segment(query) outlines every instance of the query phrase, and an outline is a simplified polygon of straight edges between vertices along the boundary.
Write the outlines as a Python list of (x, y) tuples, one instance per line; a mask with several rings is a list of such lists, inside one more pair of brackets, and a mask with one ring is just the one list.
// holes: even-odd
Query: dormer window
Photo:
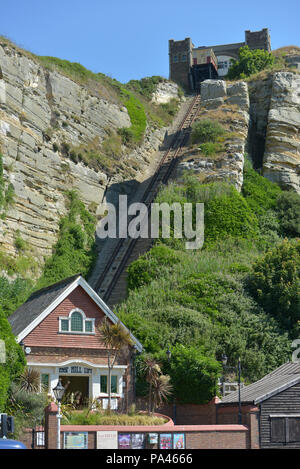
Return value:
[(72, 311), (71, 311), (68, 317), (59, 317), (59, 332), (63, 333), (72, 334), (94, 334), (95, 330), (95, 318), (86, 318), (86, 317), (83, 311), (77, 309)]

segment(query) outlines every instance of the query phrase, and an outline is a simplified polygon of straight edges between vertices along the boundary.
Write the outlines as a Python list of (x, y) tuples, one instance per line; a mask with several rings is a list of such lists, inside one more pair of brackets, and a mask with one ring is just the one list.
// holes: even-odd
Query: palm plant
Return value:
[(38, 393), (40, 390), (40, 375), (38, 371), (31, 368), (26, 367), (23, 372), (19, 379), (19, 386), (18, 386), (21, 391), (25, 391), (29, 393)]
[(164, 402), (168, 400), (168, 398), (172, 393), (172, 386), (170, 382), (170, 376), (166, 375), (159, 375), (153, 382), (152, 387), (152, 391), (153, 407), (152, 411), (156, 408), (160, 407)]
[(106, 346), (108, 355), (108, 410), (112, 409), (111, 408), (111, 374), (117, 358), (122, 348), (133, 345), (133, 340), (129, 330), (119, 321), (115, 324), (111, 324), (105, 317), (105, 319), (99, 328), (99, 331), (101, 335), (100, 341)]
[(153, 399), (153, 395), (152, 388), (153, 386), (159, 378), (162, 372), (161, 373), (161, 368), (159, 363), (155, 360), (151, 354), (146, 354), (143, 361), (141, 365), (142, 371), (144, 372), (146, 381), (149, 385), (148, 404), (148, 413), (150, 414), (152, 411), (153, 407), (152, 403)]

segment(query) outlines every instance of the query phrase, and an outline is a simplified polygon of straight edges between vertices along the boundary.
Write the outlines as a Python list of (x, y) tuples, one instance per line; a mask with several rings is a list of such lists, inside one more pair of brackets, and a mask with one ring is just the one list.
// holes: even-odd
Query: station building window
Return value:
[[(107, 387), (108, 381), (108, 376), (106, 375), (101, 375), (100, 380), (100, 389), (101, 393), (108, 394), (108, 385)], [(118, 393), (118, 378), (116, 375), (112, 375), (111, 378), (111, 393)]]
[(69, 317), (59, 317), (59, 331), (63, 333), (76, 333), (89, 334), (94, 333), (95, 329), (95, 319), (86, 318), (84, 312), (79, 310), (75, 310), (70, 312)]

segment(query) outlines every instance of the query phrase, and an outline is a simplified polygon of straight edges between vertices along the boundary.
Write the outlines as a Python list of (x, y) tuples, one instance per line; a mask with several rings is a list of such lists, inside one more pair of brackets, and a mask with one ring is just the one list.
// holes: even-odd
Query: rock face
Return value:
[(178, 99), (178, 94), (179, 88), (177, 84), (172, 82), (164, 81), (159, 83), (155, 92), (153, 93), (152, 102), (156, 104), (163, 104), (167, 103), (172, 99)]
[(88, 206), (93, 206), (94, 210), (106, 201), (107, 192), (113, 199), (113, 193), (120, 191), (120, 183), (124, 183), (127, 191), (134, 190), (151, 161), (151, 157), (162, 141), (165, 129), (153, 130), (148, 127), (143, 145), (139, 148), (124, 156), (123, 168), (115, 172), (113, 176), (72, 161), (60, 149), (62, 143), (67, 142), (70, 146), (87, 145), (96, 139), (101, 143), (108, 131), (115, 131), (119, 128), (130, 127), (131, 123), (126, 109), (111, 97), (91, 94), (87, 88), (78, 84), (55, 71), (49, 71), (29, 56), (6, 44), (0, 44), (0, 152), (3, 156), (4, 176), (5, 189), (10, 183), (14, 190), (14, 205), (7, 208), (5, 215), (0, 218), (0, 250), (10, 254), (16, 254), (15, 237), (17, 233), (32, 247), (34, 257), (42, 263), (45, 257), (51, 254), (52, 246), (56, 243), (60, 217), (65, 214), (65, 191), (72, 189), (77, 189), (83, 202)]
[(263, 162), (263, 174), (271, 180), (277, 182), (284, 188), (294, 190), (300, 193), (300, 74), (289, 72), (277, 72), (273, 78), (270, 105), (268, 116), (267, 127), (265, 150)]
[(243, 82), (227, 85), (225, 81), (219, 80), (206, 80), (201, 85), (201, 108), (198, 119), (207, 119), (220, 122), (227, 131), (227, 135), (223, 144), (224, 147), (222, 151), (213, 157), (203, 155), (201, 148), (190, 149), (186, 151), (177, 168), (177, 174), (179, 178), (184, 170), (190, 170), (196, 173), (201, 181), (204, 183), (215, 181), (230, 181), (240, 192), (243, 182), (243, 171), (245, 147), (248, 135), (249, 113), (249, 100), (247, 84)]

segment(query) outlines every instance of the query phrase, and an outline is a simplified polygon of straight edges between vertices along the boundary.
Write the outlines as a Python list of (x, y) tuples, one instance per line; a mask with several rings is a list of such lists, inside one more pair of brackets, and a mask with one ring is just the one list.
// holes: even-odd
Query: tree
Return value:
[(282, 231), (284, 235), (291, 237), (300, 237), (300, 195), (296, 193), (292, 192), (284, 192), (280, 194), (277, 200), (277, 210), (279, 218)]
[(160, 365), (151, 354), (146, 354), (143, 361), (141, 365), (142, 372), (145, 374), (145, 378), (149, 386), (148, 399), (148, 409), (149, 415), (152, 411), (153, 406), (152, 401), (152, 389), (153, 385), (158, 379), (161, 374), (161, 369)]
[(201, 347), (191, 346), (186, 346), (179, 344), (171, 348), (172, 354), (172, 358), (166, 366), (169, 370), (172, 385), (174, 388), (174, 393), (179, 402), (184, 403), (190, 403), (201, 404), (209, 402), (214, 396), (216, 392), (216, 383), (221, 371), (221, 365), (215, 358), (207, 356), (205, 351)]
[(249, 288), (254, 297), (258, 302), (267, 312), (281, 320), (285, 327), (289, 328), (295, 326), (300, 319), (300, 239), (295, 240), (285, 240), (273, 249), (269, 251), (255, 262), (251, 273), (249, 277)]
[(24, 369), (25, 363), (25, 356), (23, 351), (19, 344), (17, 344), (16, 340), (11, 330), (11, 327), (0, 307), (0, 340), (4, 341), (5, 345), (5, 362), (0, 364), (0, 412), (3, 411), (7, 399), (10, 383), (18, 378)]
[(145, 378), (145, 379), (149, 386), (148, 391), (148, 413), (151, 414), (153, 413), (155, 409), (162, 405), (163, 402), (167, 400), (172, 391), (172, 386), (170, 382), (170, 376), (162, 374), (161, 364), (154, 357), (154, 356), (148, 353), (143, 357), (140, 365), (141, 371)]
[(275, 59), (273, 55), (267, 51), (259, 49), (254, 50), (250, 50), (248, 46), (244, 46), (239, 49), (239, 56), (238, 60), (233, 60), (228, 72), (227, 78), (235, 80), (234, 79), (244, 78), (261, 71), (272, 66)]
[(108, 361), (108, 409), (111, 410), (111, 377), (113, 368), (121, 350), (125, 347), (133, 346), (133, 341), (129, 330), (119, 321), (115, 324), (112, 324), (105, 318), (102, 324), (99, 328), (99, 331), (101, 335), (101, 342), (106, 346), (108, 355), (107, 359)]
[(159, 408), (164, 402), (168, 400), (168, 397), (172, 394), (172, 390), (173, 388), (170, 382), (170, 376), (161, 374), (155, 378), (152, 384), (152, 398), (153, 404), (152, 411), (154, 411), (154, 409)]

